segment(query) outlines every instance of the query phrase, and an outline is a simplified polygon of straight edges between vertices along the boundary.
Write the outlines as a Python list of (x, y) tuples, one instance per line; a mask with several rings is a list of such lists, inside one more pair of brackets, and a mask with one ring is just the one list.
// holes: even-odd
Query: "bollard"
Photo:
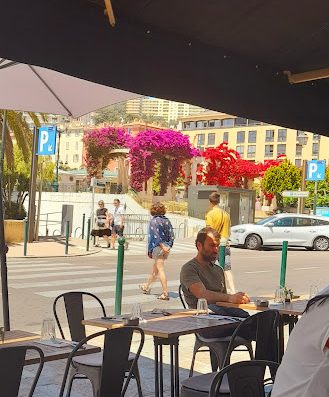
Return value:
[(28, 255), (27, 254), (27, 249), (28, 233), (28, 220), (26, 219), (24, 219), (24, 256)]
[(84, 239), (85, 224), (85, 213), (83, 213), (82, 228), (82, 239)]
[(125, 238), (121, 236), (118, 240), (118, 244), (119, 244), (118, 248), (117, 267), (116, 285), (115, 304), (115, 315), (121, 315), (122, 293), (123, 274), (124, 256), (124, 252)]
[(91, 220), (92, 219), (88, 218), (87, 225), (87, 229), (86, 244), (86, 251), (89, 251), (90, 235)]
[(225, 263), (225, 255), (226, 245), (220, 245), (219, 254), (219, 262), (220, 266), (224, 271)]
[(66, 241), (65, 242), (65, 253), (67, 256), (68, 252), (69, 236), (69, 221), (66, 221), (65, 237)]
[(288, 241), (283, 241), (282, 246), (282, 255), (281, 262), (280, 281), (280, 287), (283, 288), (285, 287), (286, 269), (287, 257), (288, 245)]

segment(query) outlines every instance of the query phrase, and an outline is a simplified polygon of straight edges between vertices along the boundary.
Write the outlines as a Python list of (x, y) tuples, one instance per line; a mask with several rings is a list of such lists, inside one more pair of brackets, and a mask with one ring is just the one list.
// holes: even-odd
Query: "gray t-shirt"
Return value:
[(224, 273), (221, 267), (215, 264), (209, 263), (209, 265), (205, 267), (199, 265), (195, 258), (194, 258), (182, 266), (180, 274), (180, 282), (185, 298), (187, 304), (189, 308), (197, 308), (197, 298), (188, 290), (192, 284), (201, 282), (205, 287), (208, 290), (217, 292), (226, 293), (226, 289), (225, 282)]

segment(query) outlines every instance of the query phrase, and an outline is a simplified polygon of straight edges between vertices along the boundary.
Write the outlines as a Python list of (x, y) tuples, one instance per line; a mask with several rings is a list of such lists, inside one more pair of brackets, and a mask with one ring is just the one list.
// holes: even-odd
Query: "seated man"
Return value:
[[(218, 301), (237, 303), (248, 303), (250, 300), (248, 295), (243, 292), (238, 292), (234, 294), (227, 294), (225, 284), (224, 274), (222, 268), (214, 263), (217, 261), (220, 238), (219, 232), (209, 226), (200, 230), (196, 239), (196, 245), (198, 252), (195, 258), (183, 265), (180, 275), (180, 281), (185, 298), (189, 308), (196, 309), (198, 298), (205, 298), (209, 304), (214, 304)], [(203, 337), (214, 337), (227, 336), (232, 334), (232, 328), (236, 327), (235, 323), (233, 327), (221, 327), (221, 329), (216, 329), (202, 332)]]

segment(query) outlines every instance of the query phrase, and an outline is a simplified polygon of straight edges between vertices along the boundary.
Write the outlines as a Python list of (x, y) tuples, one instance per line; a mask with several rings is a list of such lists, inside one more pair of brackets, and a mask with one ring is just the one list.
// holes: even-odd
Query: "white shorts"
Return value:
[(159, 246), (158, 246), (154, 248), (152, 252), (152, 258), (155, 259), (161, 258), (166, 259), (168, 258), (169, 254), (169, 252), (164, 252), (162, 248)]

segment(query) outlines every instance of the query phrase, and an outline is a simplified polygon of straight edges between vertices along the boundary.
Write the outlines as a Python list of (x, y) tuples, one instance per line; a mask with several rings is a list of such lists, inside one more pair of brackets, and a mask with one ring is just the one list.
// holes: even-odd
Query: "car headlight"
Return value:
[(244, 233), (246, 230), (242, 228), (238, 229), (232, 231), (235, 233)]

